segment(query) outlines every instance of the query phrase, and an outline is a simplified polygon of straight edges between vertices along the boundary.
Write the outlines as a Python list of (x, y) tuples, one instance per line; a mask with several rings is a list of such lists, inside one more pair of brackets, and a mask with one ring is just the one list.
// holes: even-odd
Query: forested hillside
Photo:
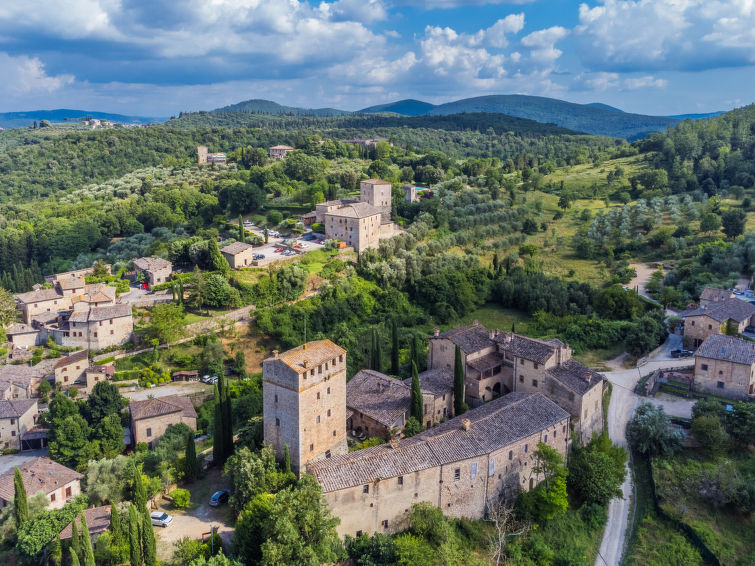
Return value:
[(215, 113), (250, 113), (273, 114), (300, 115), (325, 116), (337, 116), (347, 114), (351, 112), (330, 108), (321, 108), (311, 109), (294, 107), (281, 105), (272, 101), (260, 99), (249, 100), (219, 108), (211, 111)]

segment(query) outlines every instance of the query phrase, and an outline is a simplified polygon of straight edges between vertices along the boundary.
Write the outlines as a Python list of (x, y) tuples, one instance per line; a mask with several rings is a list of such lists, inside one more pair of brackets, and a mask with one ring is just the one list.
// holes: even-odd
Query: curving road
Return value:
[[(614, 370), (605, 373), (606, 378), (614, 385), (608, 412), (608, 432), (612, 440), (619, 445), (626, 446), (625, 429), (638, 403), (645, 400), (662, 405), (669, 414), (682, 417), (689, 417), (694, 402), (672, 397), (665, 399), (649, 399), (636, 395), (633, 390), (640, 377), (660, 368), (683, 367), (693, 365), (691, 359), (672, 359), (669, 354), (671, 349), (677, 348), (680, 339), (678, 335), (671, 335), (663, 350), (639, 369), (623, 369), (620, 364), (622, 357), (607, 363)], [(631, 521), (633, 483), (630, 471), (627, 465), (627, 476), (622, 488), (623, 497), (614, 499), (610, 502), (608, 510), (608, 520), (599, 552), (594, 566), (617, 566), (621, 564), (627, 531)]]

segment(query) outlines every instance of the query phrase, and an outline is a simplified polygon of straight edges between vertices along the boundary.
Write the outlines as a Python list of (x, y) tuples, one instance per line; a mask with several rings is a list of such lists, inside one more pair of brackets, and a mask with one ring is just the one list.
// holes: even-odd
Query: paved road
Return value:
[[(669, 352), (679, 340), (679, 335), (671, 335), (663, 349), (650, 361), (639, 369), (621, 369), (619, 358), (608, 363), (614, 370), (605, 374), (607, 378), (614, 386), (608, 413), (608, 432), (612, 440), (622, 446), (626, 445), (625, 428), (637, 405), (645, 399), (635, 394), (633, 390), (640, 377), (660, 368), (691, 366), (691, 359), (670, 359)], [(622, 488), (623, 497), (614, 499), (610, 502), (608, 510), (608, 520), (595, 566), (620, 566), (628, 528), (631, 518), (633, 486), (629, 470), (627, 465), (627, 476)], [(676, 416), (690, 417), (693, 401), (670, 397), (657, 399), (646, 399), (651, 402), (662, 405), (669, 414)]]
[(47, 448), (39, 450), (27, 451), (17, 454), (0, 455), (0, 475), (8, 471), (8, 470), (12, 470), (14, 466), (18, 466), (32, 459), (43, 456), (47, 456)]

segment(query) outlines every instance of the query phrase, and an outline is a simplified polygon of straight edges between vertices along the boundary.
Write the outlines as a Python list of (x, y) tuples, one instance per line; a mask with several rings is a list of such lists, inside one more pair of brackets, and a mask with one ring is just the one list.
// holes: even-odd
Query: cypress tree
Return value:
[(511, 332), (514, 333), (516, 332), (515, 323), (516, 322), (512, 322)]
[(14, 516), (17, 529), (21, 527), (28, 519), (29, 512), (28, 509), (28, 499), (22, 475), (18, 467), (14, 467)]
[(136, 505), (138, 510), (146, 509), (147, 498), (146, 489), (143, 483), (141, 469), (134, 466), (133, 468), (134, 476), (133, 499), (134, 504)]
[(419, 378), (416, 364), (412, 360), (412, 368), (411, 387), (410, 394), (411, 398), (410, 405), (410, 412), (412, 417), (416, 418), (419, 423), (422, 424), (424, 419), (423, 410), (423, 401)]
[(371, 370), (376, 370), (376, 361), (375, 363), (376, 355), (376, 338), (374, 330), (371, 333), (371, 338), (370, 357), (369, 366)]
[(417, 345), (416, 336), (412, 336), (410, 347), (410, 365), (412, 361), (419, 367), (417, 363), (418, 357), (418, 350)]
[(222, 420), (222, 402), (221, 402), (219, 389), (217, 384), (214, 385), (214, 395), (215, 403), (213, 429), (213, 462), (217, 464), (222, 464), (224, 461), (223, 457), (224, 443), (223, 438), (224, 430)]
[(53, 566), (62, 566), (62, 548), (59, 533), (51, 543), (49, 548), (49, 552), (50, 562)]
[(290, 457), (290, 453), (289, 449), (288, 444), (285, 444), (284, 457), (285, 472), (288, 474), (292, 473)]
[(79, 558), (78, 558), (77, 554), (72, 547), (69, 549), (70, 555), (70, 566), (80, 566)]
[(131, 566), (142, 566), (141, 542), (139, 517), (135, 505), (131, 504), (128, 508), (129, 526), (129, 534), (130, 560)]
[(73, 518), (72, 525), (72, 534), (70, 546), (71, 551), (76, 555), (77, 560), (81, 553), (81, 545), (80, 541), (77, 527), (76, 522), (76, 517)]
[(382, 372), (382, 349), (380, 336), (377, 330), (378, 329), (374, 329), (375, 339), (375, 368), (374, 366), (375, 371)]
[(454, 412), (457, 416), (464, 413), (466, 410), (466, 406), (464, 401), (465, 389), (464, 375), (462, 363), (462, 359), (460, 347), (457, 345), (455, 348), (454, 381)]
[(392, 338), (391, 365), (391, 372), (393, 376), (398, 376), (399, 372), (399, 349), (398, 330), (398, 326), (396, 320), (394, 319), (391, 326)]
[(186, 466), (184, 478), (188, 481), (193, 481), (197, 479), (199, 475), (199, 469), (194, 438), (192, 433), (187, 436), (185, 455)]
[(110, 521), (110, 525), (109, 529), (111, 534), (110, 549), (115, 559), (116, 563), (121, 562), (126, 558), (123, 555), (123, 550), (126, 543), (126, 539), (121, 522), (121, 517), (115, 504), (111, 505)]
[(151, 522), (149, 512), (145, 509), (142, 515), (142, 550), (143, 562), (145, 566), (155, 566), (157, 561), (156, 556), (156, 544), (154, 532)]
[(84, 514), (80, 516), (81, 523), (82, 543), (82, 554), (84, 566), (96, 566), (94, 556), (91, 538)]
[(245, 230), (243, 224), (242, 216), (240, 214), (238, 219), (239, 227), (239, 241), (243, 243), (245, 242)]
[(224, 374), (218, 375), (218, 389), (220, 398), (221, 418), (221, 425), (223, 429), (222, 440), (222, 460), (223, 462), (233, 453), (233, 443), (232, 420), (231, 403), (230, 396)]
[(220, 273), (227, 278), (230, 274), (230, 266), (224, 256), (220, 253), (217, 242), (214, 238), (210, 238), (208, 242), (208, 255), (209, 257), (208, 262), (210, 271), (215, 271)]

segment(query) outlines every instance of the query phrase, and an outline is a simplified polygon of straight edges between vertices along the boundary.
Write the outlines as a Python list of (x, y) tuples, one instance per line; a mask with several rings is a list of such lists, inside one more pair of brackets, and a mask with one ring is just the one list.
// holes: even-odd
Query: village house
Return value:
[(4, 450), (10, 449), (19, 450), (22, 448), (22, 440), (25, 434), (34, 428), (38, 414), (38, 406), (36, 400), (26, 399), (16, 399), (12, 400), (0, 400), (0, 447)]
[(179, 395), (169, 395), (164, 397), (130, 401), (129, 407), (131, 422), (130, 427), (133, 444), (146, 443), (151, 449), (155, 441), (159, 439), (169, 427), (182, 422), (196, 432), (197, 414), (190, 399)]
[(719, 334), (711, 334), (703, 342), (695, 353), (695, 366), (693, 387), (696, 391), (700, 391), (734, 399), (755, 399), (755, 343), (735, 337)]
[(382, 223), (390, 222), (391, 217), (392, 186), (391, 182), (378, 179), (368, 179), (360, 182), (360, 201), (368, 203), (380, 211), (382, 216)]
[(206, 164), (226, 164), (227, 159), (225, 153), (208, 153), (208, 146), (198, 146), (197, 149), (198, 159), (198, 163), (200, 166)]
[(38, 345), (39, 330), (28, 324), (22, 323), (13, 323), (6, 329), (6, 333), (10, 342), (14, 348), (23, 348), (28, 349)]
[(519, 490), (530, 490), (544, 478), (534, 472), (537, 443), (544, 442), (565, 456), (569, 448), (569, 414), (542, 394), (513, 393), (480, 406), (413, 437), (309, 463), (307, 469), (321, 485), (324, 497), (333, 514), (342, 520), (337, 528), (339, 536), (398, 532), (408, 527), (408, 514), (413, 504), (427, 501), (451, 517), (475, 519), (483, 518), (490, 501), (502, 498), (511, 503)]
[(33, 318), (37, 315), (44, 313), (56, 313), (60, 311), (72, 308), (71, 295), (65, 296), (56, 288), (45, 289), (39, 288), (32, 291), (16, 295), (17, 306), (21, 312), (23, 322), (27, 324), (31, 324)]
[[(85, 268), (76, 270), (49, 275), (45, 276), (45, 281), (48, 283), (54, 283), (58, 280), (69, 278), (83, 278), (94, 273), (94, 267)], [(103, 266), (106, 270), (109, 276), (111, 273), (111, 264), (106, 264)]]
[(90, 365), (84, 372), (83, 384), (86, 393), (90, 394), (97, 382), (111, 380), (115, 373), (115, 368), (113, 364), (107, 364), (105, 365)]
[(7, 365), (0, 365), (0, 399), (10, 400), (17, 399), (30, 399), (37, 394), (40, 382), (45, 376), (38, 368), (25, 365)]
[(289, 451), (292, 469), (298, 474), (311, 461), (347, 453), (346, 428), (346, 351), (329, 340), (320, 340), (306, 343), (281, 354), (274, 350), (273, 356), (263, 361), (263, 416), (264, 440), (272, 446), (281, 459), (287, 446)]
[(694, 347), (700, 346), (707, 337), (713, 334), (741, 334), (747, 327), (752, 325), (755, 314), (755, 306), (746, 301), (735, 299), (721, 299), (695, 309), (683, 311), (681, 315), (684, 321), (684, 339)]
[[(82, 511), (91, 539), (93, 542), (110, 527), (111, 505), (89, 508)], [(61, 541), (67, 540), (72, 538), (72, 522), (59, 532), (59, 537)], [(82, 529), (80, 519), (77, 517), (73, 519), (77, 522), (77, 531), (80, 533)]]
[(227, 261), (232, 269), (237, 269), (253, 265), (255, 251), (251, 244), (242, 242), (235, 242), (220, 249), (220, 251)]
[(140, 273), (144, 273), (146, 277), (146, 281), (150, 288), (156, 285), (169, 281), (172, 274), (172, 263), (165, 259), (154, 257), (145, 257), (134, 260), (133, 264), (137, 277)]
[[(411, 395), (411, 380), (402, 381), (373, 370), (361, 370), (348, 381), (346, 391), (346, 407), (351, 416), (347, 416), (347, 430), (388, 439), (394, 433), (400, 432), (410, 417)], [(424, 420), (419, 424), (426, 427), (433, 426), (443, 418), (444, 401), (441, 400), (436, 410), (436, 396), (429, 391), (422, 391)]]
[(284, 159), (290, 152), (294, 151), (294, 148), (286, 145), (277, 145), (269, 148), (269, 158), (277, 160)]
[(115, 304), (109, 306), (93, 307), (88, 310), (78, 310), (60, 313), (56, 322), (46, 325), (45, 329), (57, 344), (68, 347), (76, 347), (97, 351), (115, 345), (123, 345), (131, 339), (133, 331), (133, 318), (131, 306), (127, 304)]
[(352, 139), (342, 140), (341, 144), (342, 143), (350, 143), (359, 145), (363, 147), (363, 148), (376, 147), (378, 143), (384, 142), (389, 144), (392, 148), (393, 144), (386, 138), (354, 138)]
[(736, 296), (733, 291), (711, 287), (705, 287), (701, 293), (699, 301), (699, 306), (709, 306), (710, 304), (724, 301), (736, 298)]
[(89, 367), (89, 351), (84, 349), (62, 357), (58, 360), (54, 366), (54, 379), (55, 385), (60, 384), (61, 389), (66, 390), (75, 383), (84, 381), (85, 372)]
[[(79, 271), (56, 275), (52, 282), (52, 288), (45, 289), (38, 285), (32, 291), (15, 295), (17, 307), (21, 312), (23, 322), (37, 329), (43, 324), (40, 320), (53, 314), (71, 309), (78, 303), (86, 303), (87, 307), (92, 306), (102, 306), (115, 303), (116, 289), (101, 283), (93, 284), (86, 284), (84, 277)], [(36, 345), (40, 345), (40, 336), (36, 337)], [(46, 340), (46, 335), (41, 335), (42, 339)], [(26, 337), (26, 341), (31, 339)]]
[(379, 245), (381, 221), (381, 212), (369, 203), (360, 202), (340, 207), (324, 214), (326, 239), (342, 240), (349, 246), (353, 247), (355, 251), (360, 252), (368, 248), (375, 248)]
[[(80, 473), (59, 464), (46, 457), (40, 457), (17, 465), (21, 473), (27, 496), (31, 497), (41, 491), (47, 496), (49, 503), (47, 508), (58, 509), (63, 507), (68, 499), (75, 497), (81, 493), (80, 481), (84, 476)], [(11, 469), (0, 475), (0, 509), (14, 502), (14, 470)]]
[[(433, 411), (432, 420), (433, 424), (437, 423), (449, 417), (453, 414), (454, 399), (453, 372), (445, 368), (436, 368), (427, 370), (418, 374), (421, 390), (433, 396)], [(404, 384), (411, 385), (411, 377), (404, 380)], [(429, 414), (427, 410), (424, 410), (425, 415)], [(425, 421), (427, 422), (427, 415)]]

